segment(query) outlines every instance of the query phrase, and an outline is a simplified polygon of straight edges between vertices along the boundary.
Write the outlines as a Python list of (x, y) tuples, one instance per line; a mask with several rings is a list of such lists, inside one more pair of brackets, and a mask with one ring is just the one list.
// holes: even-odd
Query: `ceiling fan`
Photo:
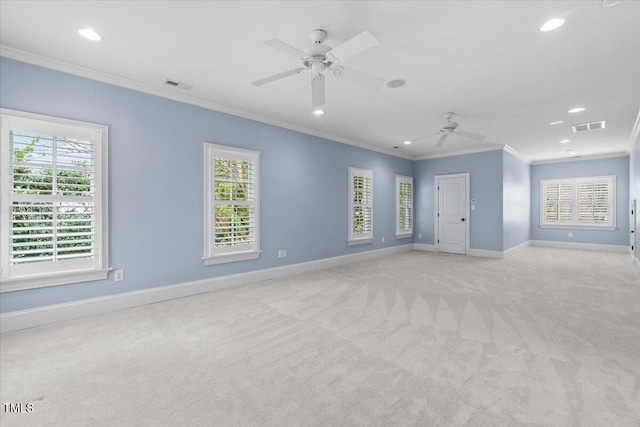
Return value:
[(438, 135), (441, 135), (434, 148), (438, 148), (442, 146), (447, 138), (452, 134), (458, 135), (463, 137), (472, 139), (478, 141), (483, 141), (488, 137), (486, 136), (464, 131), (457, 126), (459, 126), (457, 122), (451, 120), (454, 114), (453, 112), (448, 112), (443, 115), (447, 122), (439, 128), (430, 128), (438, 130), (435, 133), (417, 138), (411, 141), (414, 142), (426, 138)]
[(339, 65), (339, 62), (364, 52), (380, 44), (373, 35), (366, 31), (334, 48), (322, 44), (327, 36), (327, 32), (321, 29), (314, 29), (309, 36), (314, 43), (307, 53), (276, 39), (262, 41), (267, 45), (293, 56), (302, 61), (303, 66), (252, 82), (256, 87), (309, 70), (313, 71), (311, 84), (312, 92), (312, 106), (317, 107), (325, 104), (325, 80), (324, 71), (329, 70), (336, 76), (351, 82), (365, 86), (377, 91), (385, 81), (381, 78)]

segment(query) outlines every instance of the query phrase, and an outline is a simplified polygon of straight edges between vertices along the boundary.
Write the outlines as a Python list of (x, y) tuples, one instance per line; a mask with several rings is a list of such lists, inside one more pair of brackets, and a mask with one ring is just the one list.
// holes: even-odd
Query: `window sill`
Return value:
[(396, 239), (402, 239), (409, 238), (413, 237), (413, 233), (400, 233), (395, 235)]
[(348, 246), (353, 246), (357, 245), (364, 244), (372, 243), (374, 239), (373, 237), (368, 237), (370, 238), (363, 238), (348, 240)]
[(567, 224), (557, 224), (559, 225), (551, 224), (540, 224), (538, 228), (557, 229), (585, 230), (611, 231), (615, 231), (619, 228), (615, 226), (605, 226), (589, 225)]
[(244, 252), (237, 252), (217, 255), (210, 257), (203, 258), (205, 265), (213, 265), (232, 262), (255, 259), (259, 258), (261, 251), (246, 251)]
[(0, 286), (0, 293), (39, 288), (62, 285), (106, 279), (111, 268), (106, 269), (97, 269), (83, 270), (71, 272), (51, 273), (17, 277), (6, 279), (2, 279), (2, 283)]

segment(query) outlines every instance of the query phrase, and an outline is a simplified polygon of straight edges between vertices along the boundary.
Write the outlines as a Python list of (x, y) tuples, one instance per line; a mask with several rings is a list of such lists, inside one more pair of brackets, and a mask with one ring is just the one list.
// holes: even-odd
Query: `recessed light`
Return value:
[(559, 121), (550, 122), (549, 125), (557, 125), (565, 122), (563, 120), (559, 120)]
[(586, 108), (582, 107), (577, 107), (568, 111), (568, 113), (576, 113), (581, 112), (586, 110)]
[(323, 115), (324, 113), (325, 112), (321, 109), (317, 109), (312, 112), (316, 115)]
[(402, 79), (397, 79), (387, 82), (387, 85), (388, 87), (393, 89), (401, 87), (405, 85), (406, 83), (406, 81)]
[(563, 25), (565, 21), (564, 19), (560, 18), (554, 18), (549, 20), (544, 24), (540, 27), (540, 31), (545, 32), (551, 31), (556, 29)]
[(102, 39), (102, 38), (98, 33), (93, 30), (89, 28), (83, 28), (78, 31), (80, 35), (81, 35), (87, 39), (90, 40), (94, 41), (98, 41)]
[(570, 152), (569, 155), (572, 156), (576, 156), (577, 154), (577, 152), (573, 151), (574, 152)]
[(404, 144), (407, 145), (411, 144), (413, 142), (411, 141), (404, 141)]
[(559, 142), (562, 144), (567, 143), (571, 141), (568, 139), (564, 139)]

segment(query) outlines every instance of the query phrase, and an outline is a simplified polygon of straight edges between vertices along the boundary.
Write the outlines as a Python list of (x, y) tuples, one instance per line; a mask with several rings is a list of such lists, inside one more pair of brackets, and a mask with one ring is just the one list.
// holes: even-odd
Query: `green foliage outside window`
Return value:
[[(24, 201), (14, 201), (11, 205), (11, 263), (51, 261), (92, 255), (93, 225), (93, 202), (53, 200), (54, 192), (61, 196), (90, 196), (92, 191), (92, 171), (87, 157), (86, 148), (80, 143), (68, 140), (61, 139), (59, 144), (62, 155), (70, 159), (67, 167), (59, 167), (54, 174), (54, 163), (52, 157), (53, 138), (49, 137), (34, 136), (29, 139), (27, 135), (13, 134), (13, 194), (34, 196), (34, 200)], [(36, 147), (46, 147), (39, 151)]]
[(215, 158), (215, 184), (214, 188), (215, 212), (215, 246), (223, 246), (253, 243), (254, 239), (253, 228), (253, 208), (250, 204), (253, 200), (253, 166), (250, 162), (219, 158)]

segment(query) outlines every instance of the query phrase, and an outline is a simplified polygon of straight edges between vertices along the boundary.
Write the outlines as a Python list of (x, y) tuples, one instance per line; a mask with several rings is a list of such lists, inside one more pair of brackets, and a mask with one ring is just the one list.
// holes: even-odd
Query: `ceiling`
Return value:
[[(415, 158), (508, 145), (529, 161), (570, 158), (567, 150), (574, 149), (580, 157), (625, 152), (629, 146), (640, 104), (640, 1), (624, 1), (607, 8), (598, 0), (584, 1), (277, 1), (195, 1), (103, 1), (0, 1), (0, 42), (3, 55), (38, 63), (50, 63), (68, 71), (125, 85), (344, 142), (367, 146), (405, 157)], [(379, 46), (343, 61), (342, 65), (390, 80), (406, 79), (405, 87), (375, 91), (326, 73), (326, 103), (323, 117), (312, 114), (309, 71), (257, 87), (250, 82), (300, 66), (300, 61), (261, 42), (275, 38), (305, 51), (312, 45), (308, 32), (319, 27), (329, 34), (324, 44), (334, 47), (367, 30), (380, 42)], [(444, 122), (442, 114), (451, 111), (462, 129), (489, 136), (483, 143), (453, 135), (440, 148), (434, 148), (438, 137), (426, 138), (406, 146), (403, 142), (429, 134)], [(570, 125), (606, 119), (606, 129), (574, 134)], [(539, 27), (551, 17), (564, 17), (565, 25), (552, 32), (539, 32)], [(81, 27), (91, 27), (104, 37), (100, 42), (91, 42), (77, 35)], [(167, 77), (194, 86), (189, 91), (165, 85)], [(566, 111), (580, 105), (587, 110), (572, 115)], [(560, 120), (565, 122), (551, 127), (550, 122)]]

